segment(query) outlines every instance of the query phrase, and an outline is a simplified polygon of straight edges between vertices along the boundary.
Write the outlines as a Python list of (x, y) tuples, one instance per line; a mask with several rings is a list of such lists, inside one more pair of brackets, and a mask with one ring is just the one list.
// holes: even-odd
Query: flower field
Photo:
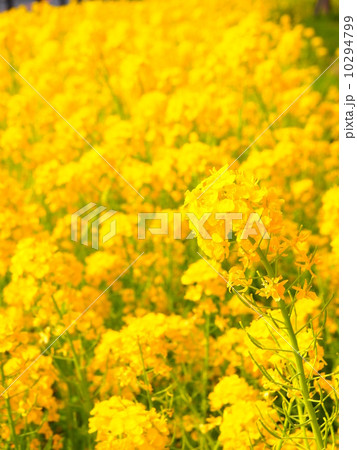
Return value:
[[(292, 449), (338, 449), (338, 101), (337, 44), (328, 47), (311, 26), (303, 25), (305, 1), (294, 7), (287, 1), (190, 0), (71, 3), (63, 8), (35, 2), (30, 11), (22, 7), (0, 14), (0, 237), (0, 449), (134, 450), (167, 449)], [(98, 234), (85, 232), (92, 222), (77, 219), (76, 213), (88, 204), (115, 212), (112, 220), (102, 221)], [(168, 230), (160, 233), (157, 217), (146, 222), (145, 238), (140, 238), (138, 216), (153, 213), (168, 218)], [(235, 214), (229, 230), (222, 214)]]

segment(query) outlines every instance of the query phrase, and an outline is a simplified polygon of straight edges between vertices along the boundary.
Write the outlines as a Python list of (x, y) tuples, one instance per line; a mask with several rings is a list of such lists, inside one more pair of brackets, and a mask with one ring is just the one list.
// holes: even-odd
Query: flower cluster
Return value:
[(136, 404), (131, 401), (116, 396), (112, 396), (109, 400), (100, 403), (96, 405), (92, 412), (94, 417), (90, 419), (90, 432), (98, 432), (98, 439), (100, 442), (96, 448), (104, 450), (111, 449), (145, 449), (154, 450), (158, 448), (164, 448), (168, 442), (168, 428), (165, 419), (153, 409), (148, 412), (142, 404)]

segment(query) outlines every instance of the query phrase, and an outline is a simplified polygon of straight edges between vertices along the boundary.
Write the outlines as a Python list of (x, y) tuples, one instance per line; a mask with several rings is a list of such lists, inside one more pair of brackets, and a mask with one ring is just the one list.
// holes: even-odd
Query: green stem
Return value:
[[(284, 439), (286, 435), (286, 429), (288, 428), (289, 422), (288, 417), (289, 417), (294, 403), (293, 399), (291, 399), (288, 408), (286, 416), (285, 414), (285, 419), (283, 429), (283, 435)], [(282, 447), (285, 442), (285, 440), (283, 439), (281, 439), (277, 447), (277, 450), (281, 450)]]
[(138, 345), (140, 353), (141, 360), (143, 368), (143, 376), (146, 387), (146, 393), (149, 406), (150, 409), (154, 408), (153, 407), (153, 405), (150, 393), (149, 394), (150, 387), (150, 383), (147, 374), (146, 370), (145, 363), (141, 346), (139, 339), (138, 340)]
[(202, 409), (204, 420), (206, 419), (208, 406), (207, 400), (208, 390), (208, 382), (209, 360), (209, 347), (210, 325), (210, 315), (205, 313), (205, 326), (204, 330), (205, 336), (205, 351), (204, 364), (204, 368), (202, 376), (203, 388), (202, 390), (203, 392)]
[(320, 428), (317, 419), (314, 407), (310, 399), (308, 386), (304, 371), (303, 360), (300, 354), (297, 340), (291, 323), (290, 318), (285, 302), (281, 299), (278, 303), (284, 320), (285, 325), (289, 335), (290, 342), (294, 350), (294, 353), (297, 370), (299, 375), (300, 387), (306, 409), (309, 415), (311, 421), (311, 425), (313, 430), (318, 450), (322, 450), (324, 446)]
[[(302, 405), (301, 405), (299, 400), (298, 399), (297, 404), (298, 412), (300, 424), (301, 424), (305, 423), (305, 419), (304, 414), (302, 409)], [(306, 433), (306, 429), (305, 425), (301, 425), (303, 430), (303, 434), (305, 443), (305, 448), (308, 450), (310, 450), (310, 447), (308, 438)]]
[[(176, 386), (179, 390), (182, 398), (183, 400), (184, 398), (185, 406), (189, 408), (193, 415), (193, 416), (198, 418), (202, 420), (201, 414), (198, 412), (194, 405), (192, 401), (192, 399), (184, 388), (182, 387), (180, 382), (174, 372), (171, 372), (171, 375), (176, 384)], [(214, 449), (215, 447), (215, 443), (211, 437), (209, 433), (202, 433), (202, 432), (198, 426), (195, 426), (196, 429), (204, 439), (206, 441), (208, 441), (209, 447)], [(183, 434), (185, 433), (183, 429)]]
[[(313, 431), (317, 447), (318, 450), (324, 449), (324, 446), (320, 427), (318, 423), (314, 407), (310, 399), (308, 386), (304, 371), (303, 359), (299, 351), (299, 348), (295, 333), (293, 329), (288, 311), (285, 303), (282, 298), (278, 302), (290, 340), (290, 344), (294, 351), (294, 353), (297, 371), (299, 375), (299, 380), (300, 388), (305, 406), (310, 418)], [(266, 257), (259, 247), (256, 250), (270, 278), (274, 278), (274, 271)]]
[[(12, 414), (11, 404), (7, 394), (4, 394), (5, 402), (8, 415), (9, 426), (12, 440), (15, 448), (15, 450), (19, 449), (18, 445), (17, 436), (13, 419)], [(5, 383), (5, 377), (3, 369), (3, 365), (1, 363), (0, 367), (1, 369), (1, 373), (2, 383), (3, 387), (6, 388)]]
[[(66, 338), (69, 345), (71, 349), (73, 356), (73, 360), (77, 376), (80, 382), (80, 388), (79, 390), (83, 398), (86, 407), (86, 411), (89, 412), (92, 408), (92, 404), (89, 391), (89, 388), (86, 376), (83, 373), (79, 359), (76, 351), (70, 334), (66, 331)], [(54, 297), (52, 295), (52, 299), (56, 310), (61, 319), (63, 319), (63, 315)]]
[[(258, 255), (259, 255), (260, 259), (270, 278), (274, 278), (275, 276), (274, 271), (271, 265), (267, 259), (265, 255), (259, 246), (256, 250)], [(251, 238), (249, 238), (250, 242), (254, 244), (255, 243), (253, 239)]]

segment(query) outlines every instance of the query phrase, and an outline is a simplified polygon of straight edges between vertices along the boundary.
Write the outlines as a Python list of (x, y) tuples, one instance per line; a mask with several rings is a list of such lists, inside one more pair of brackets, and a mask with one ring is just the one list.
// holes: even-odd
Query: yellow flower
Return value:
[(266, 276), (264, 276), (262, 280), (263, 287), (256, 292), (261, 296), (267, 298), (272, 298), (276, 301), (281, 300), (284, 296), (285, 289), (284, 286), (288, 280), (279, 281), (283, 278), (280, 276), (272, 279)]
[(108, 450), (113, 448), (118, 449), (164, 449), (168, 443), (168, 428), (164, 417), (157, 413), (155, 409), (147, 411), (142, 404), (133, 402), (117, 396), (113, 396), (108, 400), (98, 403), (91, 412), (92, 417), (89, 420), (90, 427), (89, 431), (92, 433), (97, 432), (97, 449)]

